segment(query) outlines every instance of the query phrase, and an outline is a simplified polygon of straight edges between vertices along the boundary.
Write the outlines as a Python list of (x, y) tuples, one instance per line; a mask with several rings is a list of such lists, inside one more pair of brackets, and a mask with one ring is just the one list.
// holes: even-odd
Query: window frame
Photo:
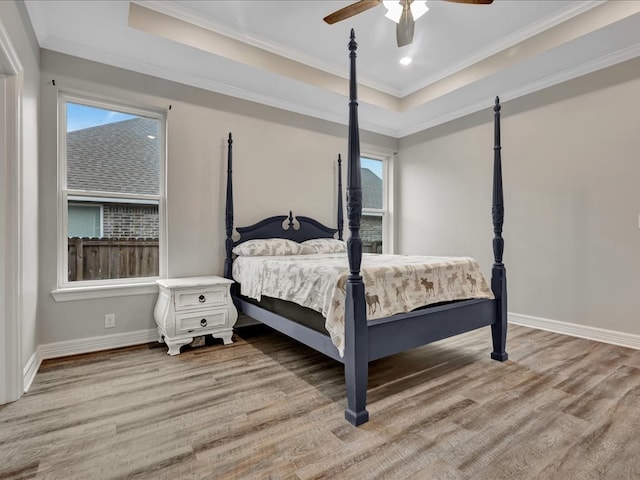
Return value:
[(393, 211), (394, 203), (393, 182), (394, 162), (395, 154), (378, 152), (372, 149), (363, 148), (360, 154), (360, 159), (364, 158), (381, 161), (382, 165), (383, 182), (382, 189), (382, 209), (368, 208), (362, 207), (362, 216), (378, 216), (382, 217), (382, 252), (386, 254), (394, 253), (395, 249), (394, 220)]
[[(63, 301), (137, 294), (157, 293), (156, 280), (166, 275), (167, 259), (166, 204), (166, 174), (167, 152), (166, 143), (167, 133), (167, 110), (128, 103), (112, 98), (102, 98), (79, 92), (61, 90), (58, 94), (58, 177), (57, 194), (58, 198), (57, 237), (58, 254), (57, 277), (57, 288), (51, 293), (56, 301)], [(67, 187), (67, 154), (66, 150), (67, 102), (155, 119), (160, 122), (159, 135), (160, 154), (159, 163), (159, 195), (125, 194), (110, 192), (90, 191), (71, 189)], [(93, 280), (68, 281), (68, 204), (73, 202), (79, 197), (86, 199), (114, 198), (129, 199), (137, 203), (157, 203), (159, 220), (159, 276)]]

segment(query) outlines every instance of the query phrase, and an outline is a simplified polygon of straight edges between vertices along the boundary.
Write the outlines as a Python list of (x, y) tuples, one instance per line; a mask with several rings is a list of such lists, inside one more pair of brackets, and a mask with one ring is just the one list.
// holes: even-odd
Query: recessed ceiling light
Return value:
[(400, 64), (405, 65), (405, 66), (410, 64), (412, 62), (412, 58), (408, 56), (405, 56), (399, 60)]

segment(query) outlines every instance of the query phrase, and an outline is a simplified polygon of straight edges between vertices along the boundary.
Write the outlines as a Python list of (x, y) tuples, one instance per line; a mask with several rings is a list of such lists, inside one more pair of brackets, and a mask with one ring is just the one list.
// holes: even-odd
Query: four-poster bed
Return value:
[[(417, 273), (422, 265), (412, 264), (406, 267), (415, 280), (415, 290), (424, 290), (425, 304), (439, 302), (435, 305), (376, 318), (376, 310), (381, 303), (378, 299), (395, 296), (408, 305), (409, 301), (396, 285), (394, 295), (372, 295), (376, 283), (367, 256), (364, 267), (360, 229), (362, 201), (356, 72), (356, 40), (352, 29), (349, 45), (350, 55), (350, 86), (347, 185), (347, 217), (350, 234), (346, 244), (345, 274), (337, 280), (331, 300), (336, 308), (341, 304), (334, 298), (344, 298), (344, 303), (340, 311), (343, 319), (343, 340), (338, 346), (322, 324), (323, 316), (315, 320), (310, 310), (290, 304), (274, 304), (270, 298), (249, 298), (236, 289), (232, 297), (238, 310), (344, 364), (347, 399), (346, 418), (353, 426), (367, 422), (366, 398), (369, 362), (396, 353), (485, 326), (491, 326), (493, 346), (491, 358), (501, 361), (507, 360), (506, 345), (507, 318), (506, 273), (502, 260), (503, 248), (502, 229), (504, 208), (503, 204), (500, 137), (500, 106), (497, 97), (494, 109), (494, 163), (492, 216), (494, 232), (493, 246), (494, 256), (490, 290), (480, 295), (477, 284), (482, 284), (484, 278), (470, 276), (476, 267), (465, 263), (460, 272), (463, 282), (468, 279), (468, 290), (461, 299), (446, 297), (447, 303), (428, 298), (434, 290), (433, 282)], [(283, 239), (277, 247), (279, 256), (283, 251), (308, 261), (312, 256), (296, 255), (304, 252), (303, 242), (315, 239), (333, 239), (336, 234), (342, 240), (342, 197), (339, 191), (337, 229), (330, 228), (309, 217), (286, 215), (270, 217), (250, 226), (236, 228), (240, 238), (233, 241), (232, 138), (229, 133), (226, 209), (225, 278), (233, 279), (245, 270), (242, 282), (251, 283), (251, 277), (246, 275), (247, 268), (234, 264), (234, 253), (240, 247), (267, 248), (261, 263), (276, 271), (284, 270), (268, 250), (270, 244), (255, 246), (266, 239)], [(314, 280), (309, 272), (295, 265), (299, 280), (296, 288)], [(423, 270), (433, 275), (434, 267), (430, 264)], [(395, 277), (399, 274), (400, 266), (392, 266)], [(453, 267), (447, 263), (444, 267), (450, 272)], [(342, 182), (339, 168), (339, 190)], [(329, 262), (322, 259), (326, 270)], [(460, 278), (451, 274), (448, 278)]]

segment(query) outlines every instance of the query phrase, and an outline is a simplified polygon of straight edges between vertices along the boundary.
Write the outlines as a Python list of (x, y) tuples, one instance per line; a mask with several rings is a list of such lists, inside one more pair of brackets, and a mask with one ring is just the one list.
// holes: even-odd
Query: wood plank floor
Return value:
[(239, 330), (232, 345), (218, 344), (184, 350), (180, 356), (167, 356), (165, 347), (154, 344), (44, 361), (30, 392), (19, 401), (0, 408), (0, 480), (11, 479), (412, 479), (417, 480), (640, 479), (640, 351), (520, 327), (510, 326), (508, 346), (510, 361), (501, 363), (490, 360), (490, 332), (486, 328), (371, 363), (368, 400), (371, 422), (355, 429), (343, 419), (345, 397), (342, 365), (263, 327)]

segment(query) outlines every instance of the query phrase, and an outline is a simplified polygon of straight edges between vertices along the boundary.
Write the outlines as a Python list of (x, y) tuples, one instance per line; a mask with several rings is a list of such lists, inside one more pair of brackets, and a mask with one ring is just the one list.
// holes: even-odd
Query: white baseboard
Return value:
[[(158, 335), (156, 328), (125, 333), (78, 339), (39, 345), (24, 368), (24, 392), (28, 391), (43, 360), (135, 345), (157, 341)], [(640, 350), (640, 335), (633, 334), (548, 319), (515, 313), (508, 313), (509, 323), (568, 335)]]
[(633, 334), (594, 327), (559, 321), (526, 315), (512, 313), (508, 313), (508, 319), (509, 323), (568, 335), (572, 336), (616, 345), (636, 349), (640, 349), (640, 335)]
[(23, 384), (25, 394), (29, 390), (37, 372), (42, 362), (42, 359), (39, 354), (39, 350), (37, 347), (36, 350), (31, 356), (27, 364), (24, 368), (23, 373)]
[(158, 340), (158, 334), (156, 329), (144, 330), (71, 340), (39, 345), (27, 364), (24, 369), (24, 391), (28, 391), (43, 360), (99, 351), (147, 343)]

